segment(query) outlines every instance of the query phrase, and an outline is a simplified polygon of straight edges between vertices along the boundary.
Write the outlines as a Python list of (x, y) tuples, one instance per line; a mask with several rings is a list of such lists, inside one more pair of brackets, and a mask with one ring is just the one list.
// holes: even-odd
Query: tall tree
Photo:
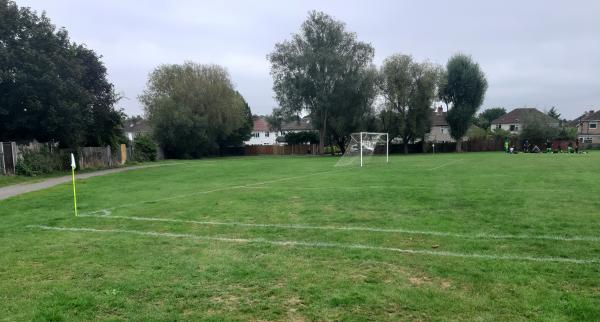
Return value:
[(40, 15), (28, 8), (20, 8), (12, 1), (0, 0), (0, 140), (22, 140), (57, 141), (61, 146), (73, 148), (84, 145), (114, 145), (125, 140), (121, 128), (123, 113), (114, 107), (119, 98), (114, 91), (113, 85), (108, 81), (105, 67), (96, 53), (82, 45), (71, 42), (66, 29), (57, 30), (44, 13)]
[(299, 33), (292, 36), (292, 39), (276, 44), (274, 52), (268, 56), (271, 66), (271, 71), (274, 81), (274, 90), (278, 101), (282, 109), (289, 114), (298, 113), (302, 111), (308, 111), (312, 121), (319, 129), (320, 139), (320, 150), (322, 154), (330, 118), (345, 112), (348, 103), (340, 100), (344, 97), (340, 93), (350, 93), (348, 86), (355, 89), (361, 87), (351, 80), (361, 79), (356, 75), (362, 73), (371, 66), (374, 54), (374, 50), (371, 45), (357, 40), (356, 34), (345, 31), (345, 24), (324, 13), (312, 11), (302, 25)]
[(559, 113), (557, 109), (553, 106), (547, 113), (547, 115), (555, 119), (560, 121), (561, 114)]
[(494, 107), (496, 108), (491, 108), (487, 109), (479, 114), (477, 118), (476, 122), (478, 126), (485, 129), (489, 129), (491, 125), (491, 122), (500, 117), (501, 116), (506, 114), (506, 109), (501, 107)]
[[(438, 67), (426, 62), (420, 63), (414, 61), (410, 55), (394, 55), (385, 59), (381, 69), (379, 86), (389, 109), (394, 111), (399, 121), (399, 134), (403, 141), (405, 153), (408, 153), (408, 144), (415, 139), (423, 137), (431, 128), (431, 107), (435, 96), (438, 77)], [(394, 116), (388, 112), (385, 116)]]
[(473, 61), (471, 57), (461, 54), (455, 54), (448, 62), (444, 73), (439, 92), (439, 97), (448, 106), (452, 105), (447, 114), (447, 119), (450, 129), (450, 134), (456, 141), (456, 149), (459, 153), (461, 149), (462, 140), (472, 122), (474, 116), (477, 111), (483, 102), (487, 86), (487, 81), (478, 64)]
[(165, 152), (167, 156), (176, 158), (187, 157), (198, 157), (207, 155), (218, 154), (222, 148), (233, 145), (239, 145), (250, 136), (252, 117), (249, 107), (242, 97), (234, 88), (227, 72), (224, 68), (216, 65), (202, 65), (189, 62), (182, 65), (163, 65), (158, 67), (150, 74), (146, 90), (139, 98), (143, 105), (148, 119), (153, 128), (154, 136)]
[(344, 83), (339, 90), (335, 92), (337, 105), (333, 106), (331, 116), (328, 124), (328, 128), (330, 143), (337, 145), (343, 154), (349, 141), (351, 133), (359, 131), (368, 131), (375, 130), (376, 125), (374, 121), (375, 116), (372, 108), (374, 99), (376, 95), (376, 85), (377, 71), (374, 66), (372, 67), (350, 75), (344, 79)]

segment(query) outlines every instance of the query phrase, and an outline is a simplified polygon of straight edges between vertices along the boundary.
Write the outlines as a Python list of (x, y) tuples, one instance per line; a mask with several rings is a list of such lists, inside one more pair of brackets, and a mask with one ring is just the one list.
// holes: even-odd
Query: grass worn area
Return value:
[[(68, 170), (69, 171), (58, 171), (46, 174), (35, 176), (11, 175), (0, 175), (0, 188), (12, 185), (34, 183), (46, 180), (46, 179), (64, 176), (70, 176), (72, 171)], [(174, 160), (165, 160), (167, 161), (153, 162), (138, 162), (128, 163), (124, 165), (117, 168), (135, 166), (152, 166), (168, 164), (177, 163), (181, 162)], [(100, 169), (95, 169), (77, 170), (77, 173), (86, 173), (98, 171), (103, 170), (108, 170), (105, 168)]]
[(336, 159), (328, 157), (255, 157), (187, 161), (177, 165), (144, 169), (84, 180), (78, 182), (79, 210), (85, 216), (73, 217), (69, 184), (0, 201), (0, 317), (5, 320), (322, 320), (566, 320), (594, 321), (600, 319), (600, 154), (576, 155), (508, 155), (497, 153), (392, 156), (389, 165), (335, 168)]

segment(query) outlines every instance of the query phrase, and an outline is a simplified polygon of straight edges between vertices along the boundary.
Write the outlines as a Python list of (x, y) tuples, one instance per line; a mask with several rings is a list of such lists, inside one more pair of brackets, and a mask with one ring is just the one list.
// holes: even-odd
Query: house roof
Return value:
[(595, 112), (592, 110), (582, 115), (581, 120), (584, 121), (596, 121), (600, 120), (600, 110), (599, 110)]
[(124, 122), (123, 124), (123, 128), (125, 132), (141, 133), (146, 132), (150, 132), (151, 129), (149, 124), (147, 120), (139, 118), (132, 118), (134, 119), (129, 119)]
[(444, 112), (438, 109), (434, 109), (433, 111), (432, 109), (432, 126), (448, 126), (447, 117), (447, 112)]
[(264, 117), (258, 117), (253, 119), (253, 131), (256, 132), (265, 132), (269, 131), (269, 125), (267, 121)]
[(529, 116), (537, 116), (542, 117), (547, 119), (549, 123), (558, 123), (558, 121), (553, 119), (549, 116), (542, 112), (534, 108), (516, 108), (509, 112), (492, 121), (491, 124), (509, 124), (520, 123)]
[(281, 126), (281, 130), (284, 131), (290, 131), (294, 130), (299, 131), (313, 130), (313, 127), (308, 118), (303, 118), (301, 119), (288, 122), (284, 122)]

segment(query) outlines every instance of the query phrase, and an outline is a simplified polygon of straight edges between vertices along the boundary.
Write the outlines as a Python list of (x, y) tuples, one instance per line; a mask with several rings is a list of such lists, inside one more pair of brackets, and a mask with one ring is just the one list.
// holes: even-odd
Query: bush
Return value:
[(285, 141), (286, 143), (291, 145), (298, 144), (304, 144), (308, 143), (315, 144), (319, 143), (319, 139), (318, 134), (314, 131), (302, 131), (300, 132), (290, 132), (286, 134), (285, 135)]
[(62, 159), (60, 155), (49, 151), (48, 149), (41, 149), (38, 151), (25, 149), (21, 151), (21, 158), (17, 161), (16, 168), (16, 174), (27, 176), (36, 176), (53, 172), (65, 168), (62, 164)]
[(134, 155), (134, 160), (143, 162), (146, 161), (156, 161), (157, 149), (157, 144), (149, 137), (145, 135), (137, 135), (133, 141)]

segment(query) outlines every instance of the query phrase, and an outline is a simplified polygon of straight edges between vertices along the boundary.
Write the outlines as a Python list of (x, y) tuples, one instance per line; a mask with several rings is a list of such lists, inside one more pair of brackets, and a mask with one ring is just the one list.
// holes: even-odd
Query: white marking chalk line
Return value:
[(516, 235), (506, 234), (502, 235), (492, 234), (464, 234), (434, 231), (427, 231), (370, 227), (329, 226), (305, 225), (281, 224), (262, 224), (252, 223), (230, 222), (201, 221), (151, 217), (125, 216), (119, 216), (111, 215), (109, 211), (105, 211), (103, 215), (84, 214), (79, 217), (86, 217), (130, 220), (139, 221), (149, 221), (162, 222), (183, 223), (201, 225), (207, 225), (234, 226), (260, 228), (277, 228), (288, 229), (311, 230), (329, 230), (352, 231), (358, 231), (388, 233), (399, 233), (425, 235), (471, 239), (488, 239), (492, 240), (499, 239), (553, 240), (560, 241), (588, 241), (595, 242), (600, 241), (600, 237), (588, 236), (569, 236), (547, 235)]
[(450, 165), (463, 161), (460, 159), (458, 160), (456, 160), (440, 165), (433, 168), (427, 169), (428, 170), (434, 170)]
[(214, 237), (188, 234), (130, 230), (114, 229), (108, 229), (104, 230), (100, 229), (73, 227), (55, 227), (40, 225), (28, 225), (27, 228), (35, 228), (46, 230), (77, 232), (85, 232), (125, 234), (159, 237), (180, 238), (184, 238), (196, 240), (229, 242), (232, 243), (255, 243), (282, 246), (321, 248), (356, 249), (365, 250), (388, 251), (409, 254), (428, 255), (435, 256), (448, 257), (469, 258), (495, 260), (507, 260), (564, 263), (583, 264), (598, 263), (600, 261), (596, 259), (580, 259), (553, 257), (538, 257), (511, 255), (492, 255), (473, 253), (464, 253), (441, 251), (420, 250), (373, 246), (358, 244), (348, 244), (324, 242), (282, 241), (277, 241), (261, 239), (230, 238), (224, 237)]
[(133, 206), (151, 202), (167, 201), (170, 200), (184, 198), (192, 196), (206, 194), (223, 191), (236, 189), (251, 188), (271, 183), (297, 179), (318, 175), (343, 171), (347, 169), (337, 169), (333, 170), (325, 171), (314, 173), (299, 176), (287, 177), (260, 182), (241, 185), (227, 186), (210, 190), (201, 191), (167, 197), (124, 204), (108, 208), (105, 208), (85, 213), (86, 214), (93, 214), (106, 211), (107, 210), (111, 210)]

